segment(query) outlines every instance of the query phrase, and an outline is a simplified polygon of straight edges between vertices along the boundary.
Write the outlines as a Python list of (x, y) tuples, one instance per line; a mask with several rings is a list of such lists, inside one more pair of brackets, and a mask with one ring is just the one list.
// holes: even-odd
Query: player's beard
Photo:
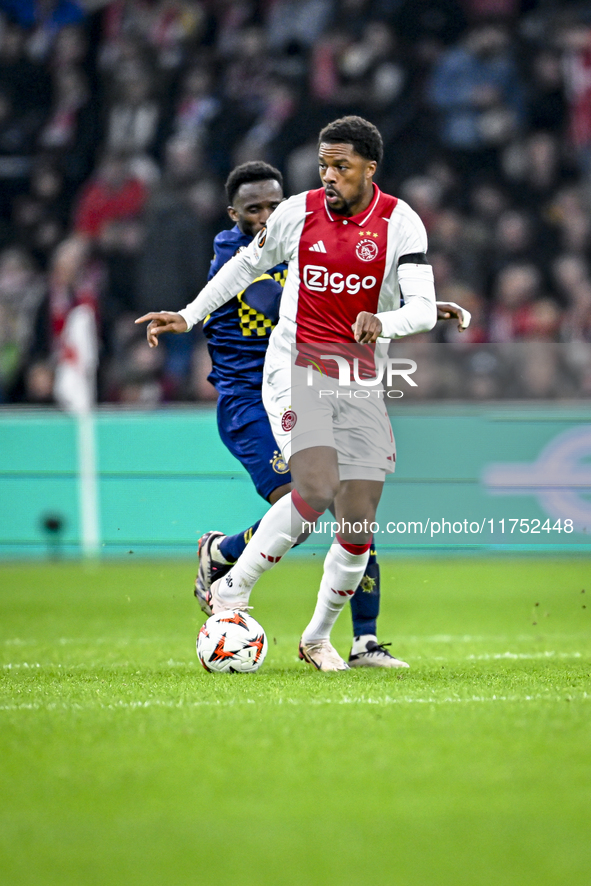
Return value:
[(329, 191), (339, 197), (342, 202), (341, 205), (332, 205), (328, 202), (329, 209), (335, 214), (347, 217), (354, 215), (352, 205), (363, 196), (363, 191), (360, 191), (353, 200), (349, 201), (344, 198), (333, 186), (329, 188), (325, 188), (325, 196), (328, 190)]

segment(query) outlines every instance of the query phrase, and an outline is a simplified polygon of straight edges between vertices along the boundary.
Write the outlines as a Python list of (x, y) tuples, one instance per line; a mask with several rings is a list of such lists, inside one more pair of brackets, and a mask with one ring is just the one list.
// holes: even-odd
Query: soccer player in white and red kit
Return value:
[[(330, 631), (345, 602), (358, 586), (367, 562), (371, 531), (386, 474), (394, 470), (394, 443), (384, 404), (379, 398), (326, 400), (314, 406), (299, 367), (292, 365), (292, 346), (299, 350), (355, 347), (355, 343), (374, 343), (380, 338), (393, 339), (432, 329), (437, 318), (432, 269), (426, 259), (427, 236), (420, 218), (406, 203), (382, 192), (372, 181), (384, 149), (379, 131), (365, 119), (350, 115), (327, 125), (319, 135), (319, 169), (323, 187), (291, 197), (280, 205), (251, 245), (231, 259), (183, 311), (150, 313), (135, 322), (148, 322), (148, 344), (155, 346), (161, 333), (187, 331), (267, 269), (285, 260), (290, 266), (282, 298), (279, 321), (271, 337), (265, 363), (263, 397), (276, 438), (290, 467), (294, 489), (269, 509), (242, 555), (227, 574), (211, 586), (213, 612), (246, 606), (257, 578), (280, 559), (333, 502), (339, 529), (325, 560), (316, 609), (300, 643), (300, 656), (321, 670), (345, 670), (348, 666), (330, 643)], [(299, 416), (292, 403), (302, 395), (312, 405), (307, 414)]]

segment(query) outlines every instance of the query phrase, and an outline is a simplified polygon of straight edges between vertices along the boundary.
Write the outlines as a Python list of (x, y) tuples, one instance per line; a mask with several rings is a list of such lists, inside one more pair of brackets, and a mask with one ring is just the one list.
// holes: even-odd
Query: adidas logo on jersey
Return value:
[(308, 249), (311, 251), (322, 253), (327, 253), (326, 247), (325, 246), (322, 240), (320, 240)]

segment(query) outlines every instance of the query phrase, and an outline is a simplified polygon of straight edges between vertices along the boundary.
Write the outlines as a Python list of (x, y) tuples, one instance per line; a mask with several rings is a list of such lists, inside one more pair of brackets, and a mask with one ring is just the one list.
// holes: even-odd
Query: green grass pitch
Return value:
[[(3, 665), (0, 704), (0, 882), (5, 886), (366, 886), (587, 886), (591, 881), (591, 565), (586, 559), (389, 560), (382, 563), (383, 599), (380, 635), (413, 669), (320, 674), (297, 660), (297, 641), (313, 605), (320, 563), (287, 559), (259, 582), (253, 615), (266, 627), (270, 648), (264, 668), (255, 675), (209, 675), (197, 663), (194, 646), (201, 615), (191, 594), (194, 563), (130, 562), (126, 563), (9, 565), (0, 566), (0, 647)], [(351, 617), (345, 611), (334, 632), (335, 645), (347, 655)]]

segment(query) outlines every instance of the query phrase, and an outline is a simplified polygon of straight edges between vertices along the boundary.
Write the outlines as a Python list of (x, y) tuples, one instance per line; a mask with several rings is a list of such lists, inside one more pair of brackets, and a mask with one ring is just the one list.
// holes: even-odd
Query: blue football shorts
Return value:
[(274, 436), (261, 398), (236, 395), (220, 394), (217, 403), (217, 419), (220, 438), (229, 451), (237, 458), (248, 472), (260, 496), (267, 500), (269, 496), (276, 488), (291, 482), (291, 476), (287, 465), (282, 456)]

